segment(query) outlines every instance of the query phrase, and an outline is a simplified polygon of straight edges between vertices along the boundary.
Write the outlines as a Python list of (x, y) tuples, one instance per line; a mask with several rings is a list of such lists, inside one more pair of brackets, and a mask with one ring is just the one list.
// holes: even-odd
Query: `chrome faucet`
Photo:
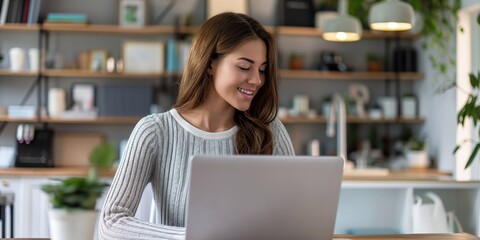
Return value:
[(345, 163), (347, 159), (346, 156), (346, 147), (347, 149), (346, 140), (346, 109), (345, 102), (343, 98), (340, 94), (336, 93), (333, 96), (331, 105), (330, 114), (328, 117), (327, 127), (326, 131), (328, 137), (335, 137), (335, 131), (334, 124), (336, 120), (337, 126), (337, 156), (341, 157)]

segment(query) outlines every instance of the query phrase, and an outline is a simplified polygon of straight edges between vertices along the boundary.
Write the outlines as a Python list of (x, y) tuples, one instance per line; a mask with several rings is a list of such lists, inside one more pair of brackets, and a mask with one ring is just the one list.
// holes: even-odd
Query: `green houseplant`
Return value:
[[(467, 95), (467, 100), (464, 104), (460, 110), (457, 115), (457, 124), (464, 126), (465, 121), (469, 120), (473, 121), (473, 127), (478, 130), (478, 122), (480, 119), (480, 104), (478, 101), (480, 97), (480, 71), (477, 74), (471, 73), (469, 75), (471, 90), (470, 92), (464, 91)], [(465, 170), (470, 166), (477, 156), (480, 149), (480, 142), (469, 139), (465, 139), (455, 147), (454, 152), (455, 154), (461, 147), (461, 146), (467, 142), (471, 142), (474, 147), (465, 166)], [(480, 14), (478, 14), (476, 19), (479, 26), (480, 24)], [(480, 130), (478, 134), (480, 138)]]
[[(469, 76), (470, 80), (470, 84), (472, 88), (472, 91), (468, 93), (467, 101), (464, 104), (460, 110), (457, 115), (457, 124), (464, 126), (466, 120), (472, 120), (475, 129), (480, 120), (480, 104), (478, 101), (480, 97), (479, 95), (480, 87), (480, 72), (476, 75), (470, 72)], [(471, 139), (465, 139), (459, 144), (455, 147), (454, 152), (455, 154), (461, 147), (461, 146), (467, 142), (471, 142), (474, 147), (466, 164), (465, 169), (469, 167), (474, 160), (478, 153), (480, 149), (480, 142), (477, 142)], [(480, 22), (480, 16), (478, 20)], [(480, 131), (478, 134), (480, 135)]]
[(406, 142), (405, 147), (405, 154), (407, 161), (408, 167), (413, 168), (425, 168), (429, 167), (430, 163), (426, 145), (424, 138), (418, 137), (412, 137)]
[(53, 208), (49, 210), (50, 231), (52, 240), (57, 240), (66, 239), (75, 240), (92, 239), (98, 214), (95, 208), (98, 198), (102, 195), (104, 188), (109, 185), (99, 180), (99, 171), (110, 169), (116, 157), (114, 147), (106, 142), (95, 147), (90, 155), (90, 167), (87, 177), (72, 177), (61, 180), (59, 183), (47, 184), (42, 185), (42, 189), (48, 196)]

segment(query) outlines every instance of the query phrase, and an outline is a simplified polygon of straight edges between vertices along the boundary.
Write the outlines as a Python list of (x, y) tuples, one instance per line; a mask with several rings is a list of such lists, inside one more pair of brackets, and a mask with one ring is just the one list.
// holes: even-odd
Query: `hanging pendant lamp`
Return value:
[(413, 26), (415, 21), (415, 17), (413, 9), (411, 5), (405, 2), (398, 0), (386, 0), (373, 4), (369, 12), (369, 22), (370, 28), (374, 30), (385, 31), (403, 31), (411, 29)]
[(347, 14), (347, 0), (340, 0), (339, 5), (339, 12), (340, 14), (336, 17), (327, 21), (323, 27), (324, 31), (322, 35), (323, 38), (328, 41), (345, 42), (357, 41), (360, 40), (362, 33), (362, 27), (358, 19)]

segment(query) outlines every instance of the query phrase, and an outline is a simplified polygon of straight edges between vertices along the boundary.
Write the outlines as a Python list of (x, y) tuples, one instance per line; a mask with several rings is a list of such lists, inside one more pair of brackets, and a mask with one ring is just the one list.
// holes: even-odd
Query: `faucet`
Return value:
[(336, 93), (333, 96), (330, 111), (328, 118), (327, 127), (326, 131), (328, 137), (335, 137), (335, 131), (334, 124), (336, 120), (337, 126), (337, 156), (341, 157), (346, 163), (346, 147), (347, 149), (346, 140), (346, 111), (345, 102), (343, 98), (340, 94)]

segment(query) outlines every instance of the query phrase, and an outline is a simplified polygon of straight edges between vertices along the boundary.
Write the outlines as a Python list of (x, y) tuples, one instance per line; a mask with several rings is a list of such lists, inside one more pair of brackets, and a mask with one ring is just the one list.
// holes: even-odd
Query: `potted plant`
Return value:
[(108, 170), (112, 165), (116, 157), (114, 147), (106, 142), (95, 147), (90, 155), (90, 161), (91, 165), (87, 177), (72, 177), (61, 180), (58, 184), (46, 184), (42, 186), (42, 190), (48, 194), (50, 202), (53, 208), (49, 210), (50, 235), (52, 240), (62, 240), (66, 239), (73, 240), (89, 240), (93, 239), (96, 222), (98, 213), (95, 209), (98, 198), (102, 195), (104, 188), (109, 185), (98, 180), (99, 170)]
[(383, 71), (383, 62), (380, 56), (373, 54), (367, 54), (367, 71), (371, 71), (376, 72)]
[(407, 164), (409, 168), (428, 168), (430, 164), (429, 158), (426, 147), (425, 140), (422, 138), (417, 137), (413, 137), (409, 139), (405, 145), (405, 153), (407, 161)]

